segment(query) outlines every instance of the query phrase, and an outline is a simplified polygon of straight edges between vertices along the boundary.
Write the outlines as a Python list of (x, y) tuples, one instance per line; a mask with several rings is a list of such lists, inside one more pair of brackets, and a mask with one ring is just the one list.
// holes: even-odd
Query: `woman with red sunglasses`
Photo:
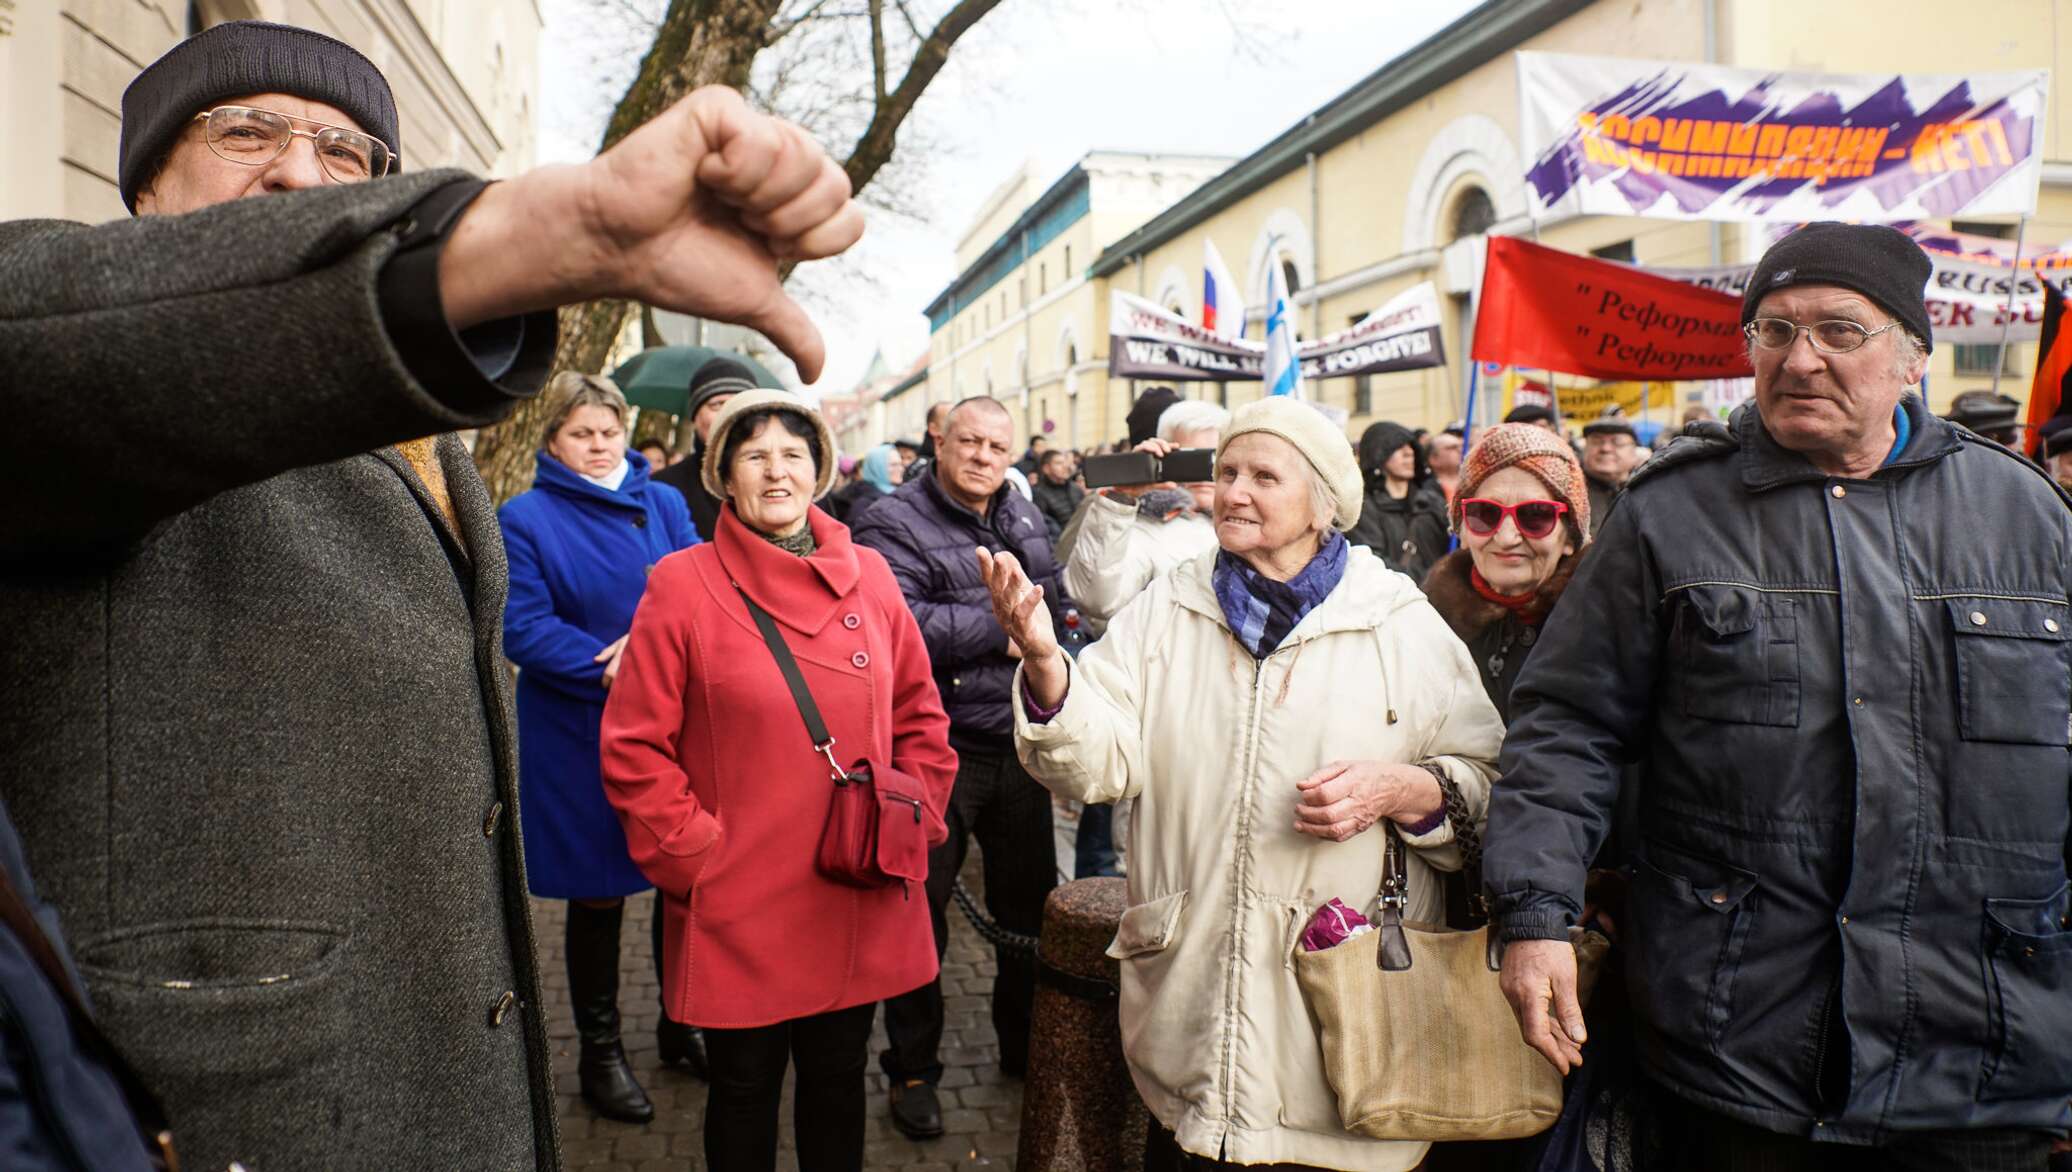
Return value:
[(1530, 424), (1503, 424), (1481, 434), (1470, 451), (1448, 514), (1462, 546), (1434, 565), (1423, 585), (1427, 597), (1469, 649), (1491, 700), (1508, 724), (1510, 690), (1537, 638), (1538, 629), (1570, 579), (1590, 531), (1590, 504), (1586, 478), (1570, 446), (1562, 438)]
[[(1468, 649), (1492, 703), (1508, 727), (1511, 689), (1537, 640), (1539, 628), (1568, 583), (1590, 538), (1589, 484), (1571, 446), (1561, 437), (1529, 422), (1495, 426), (1475, 437), (1448, 512), (1461, 547), (1435, 563), (1422, 587), (1428, 599)], [(1532, 1140), (1436, 1144), (1423, 1167), (1438, 1172), (1519, 1167)], [(1591, 1037), (1616, 1034), (1623, 1023), (1602, 1021), (1607, 1002), (1618, 999), (1601, 992), (1592, 1006)], [(1448, 885), (1448, 920), (1455, 927), (1474, 927), (1471, 917), (1459, 913), (1466, 905), (1464, 886)]]

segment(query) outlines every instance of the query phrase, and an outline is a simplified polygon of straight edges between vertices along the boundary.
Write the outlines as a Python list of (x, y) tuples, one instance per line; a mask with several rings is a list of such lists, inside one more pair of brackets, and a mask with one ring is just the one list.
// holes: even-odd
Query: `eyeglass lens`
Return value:
[(355, 183), (386, 174), (390, 166), (388, 147), (372, 137), (342, 128), (326, 126), (312, 134), (295, 131), (289, 119), (274, 112), (244, 107), (220, 107), (209, 113), (206, 128), (209, 145), (218, 155), (232, 161), (254, 165), (265, 164), (282, 153), (295, 136), (312, 137), (317, 158), (324, 171), (337, 183)]
[(1479, 536), (1491, 535), (1498, 530), (1507, 512), (1514, 517), (1519, 532), (1527, 538), (1538, 539), (1549, 535), (1559, 522), (1560, 510), (1555, 503), (1546, 501), (1525, 501), (1507, 509), (1494, 501), (1476, 500), (1463, 503), (1463, 518), (1469, 530)]
[[(1829, 353), (1846, 353), (1861, 347), (1868, 339), (1871, 332), (1856, 323), (1832, 318), (1804, 326), (1816, 348)], [(1765, 349), (1783, 349), (1792, 345), (1800, 328), (1798, 323), (1779, 318), (1760, 318), (1752, 322), (1754, 340)]]

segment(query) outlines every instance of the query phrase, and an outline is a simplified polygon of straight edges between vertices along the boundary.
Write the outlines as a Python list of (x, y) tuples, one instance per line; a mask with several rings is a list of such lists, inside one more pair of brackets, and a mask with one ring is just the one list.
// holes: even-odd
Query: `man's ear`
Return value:
[(158, 202), (155, 191), (156, 184), (163, 175), (172, 153), (168, 151), (165, 155), (161, 156), (150, 172), (149, 176), (140, 187), (135, 198), (135, 215), (140, 216), (156, 214)]

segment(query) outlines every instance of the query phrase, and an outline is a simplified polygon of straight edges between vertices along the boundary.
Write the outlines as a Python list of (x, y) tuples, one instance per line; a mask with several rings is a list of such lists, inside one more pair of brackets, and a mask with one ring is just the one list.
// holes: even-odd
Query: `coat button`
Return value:
[(632, 517), (632, 523), (634, 527), (642, 529), (646, 528), (648, 523), (648, 519), (645, 514)]
[(490, 1009), (488, 1017), (488, 1023), (491, 1028), (499, 1027), (517, 1004), (517, 999), (514, 992), (506, 991), (497, 1000)]
[(1986, 615), (1981, 612), (1975, 611), (1970, 613), (1969, 618), (1970, 622), (1976, 626), (1982, 626), (1986, 625), (1988, 621)]
[(1726, 904), (1728, 897), (1726, 893), (1722, 891), (1716, 891), (1710, 895), (1711, 902), (1717, 905)]
[(502, 802), (496, 800), (485, 815), (482, 831), (485, 837), (492, 837), (498, 825), (504, 807)]
[(2060, 626), (2056, 620), (2046, 619), (2044, 625), (2047, 632), (2056, 633), (2060, 630)]
[(1831, 495), (1836, 499), (1841, 499), (1846, 497), (1847, 493), (1844, 486), (1838, 484), (1831, 487)]
[(842, 624), (846, 629), (853, 630), (857, 629), (860, 625), (860, 617), (852, 613), (844, 616), (842, 620)]
[(853, 655), (851, 659), (852, 665), (859, 669), (867, 667), (869, 663), (869, 656), (864, 652), (859, 651)]

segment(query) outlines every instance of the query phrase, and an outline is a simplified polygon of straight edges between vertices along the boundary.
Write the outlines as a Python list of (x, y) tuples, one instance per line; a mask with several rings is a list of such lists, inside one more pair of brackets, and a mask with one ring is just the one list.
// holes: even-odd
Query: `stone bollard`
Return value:
[(1142, 1172), (1147, 1113), (1133, 1086), (1122, 1054), (1117, 1001), (1118, 962), (1104, 955), (1127, 905), (1124, 879), (1094, 877), (1056, 887), (1047, 900), (1038, 951), (1038, 973), (1017, 1155), (1019, 1172)]

